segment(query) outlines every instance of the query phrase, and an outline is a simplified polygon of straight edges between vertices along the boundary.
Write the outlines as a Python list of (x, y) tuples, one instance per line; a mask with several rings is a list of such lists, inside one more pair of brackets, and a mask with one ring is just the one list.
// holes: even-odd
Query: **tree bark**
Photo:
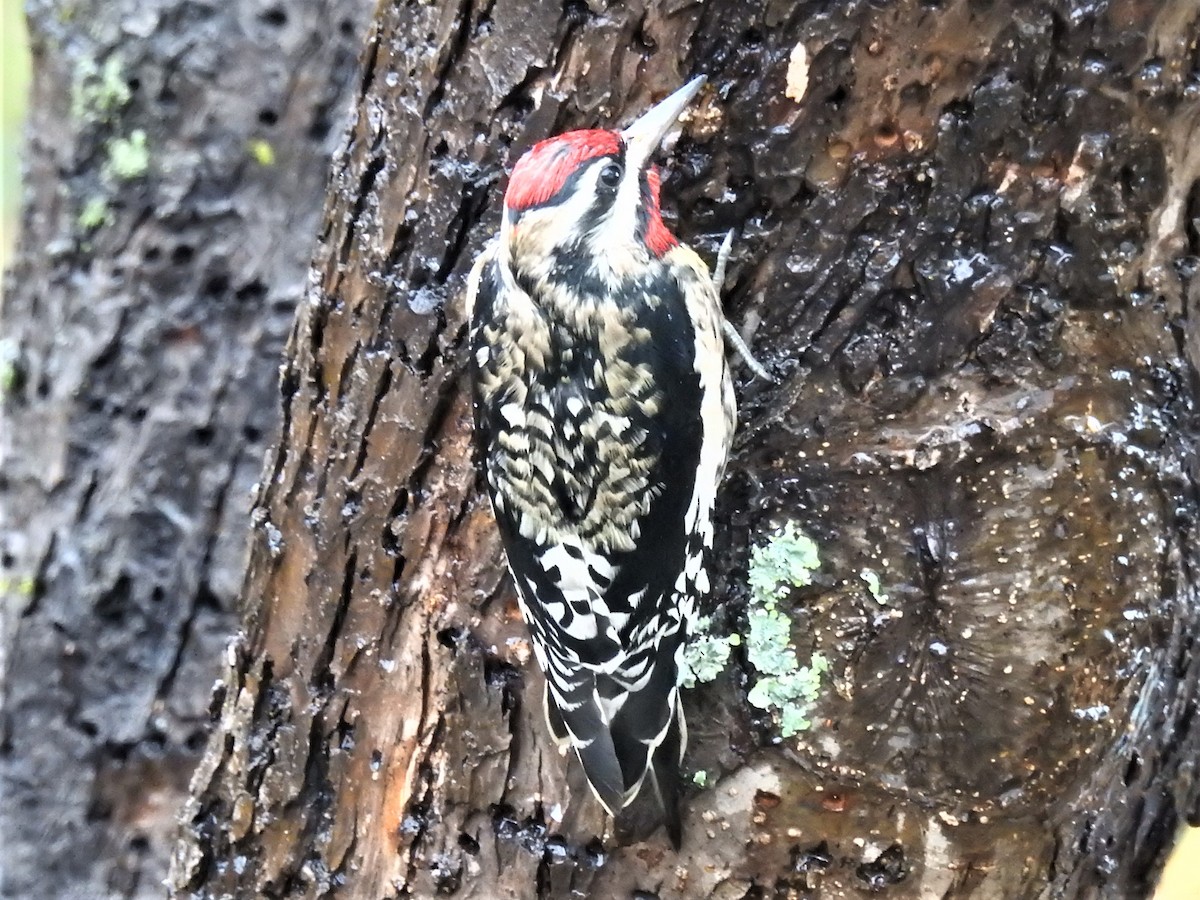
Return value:
[[(261, 481), (245, 589), (245, 630), (218, 694), (216, 730), (195, 779), (171, 879), (178, 896), (827, 898), (874, 891), (889, 897), (1140, 897), (1149, 891), (1180, 819), (1196, 817), (1197, 677), (1195, 390), (1200, 150), (1196, 11), (1190, 2), (922, 2), (613, 4), (500, 1), (381, 5), (368, 40), (356, 119), (336, 163), (308, 296), (293, 330), (282, 380), (284, 428)], [(741, 433), (723, 499), (714, 606), (722, 628), (744, 629), (747, 556), (787, 520), (816, 539), (822, 563), (816, 582), (786, 598), (798, 657), (830, 660), (807, 731), (788, 739), (744, 701), (754, 674), (745, 658), (687, 699), (693, 733), (687, 766), (716, 782), (688, 796), (684, 851), (674, 856), (661, 838), (621, 848), (605, 837), (602, 812), (549, 742), (540, 718), (540, 688), (472, 462), (464, 372), (463, 276), (497, 223), (504, 168), (537, 139), (573, 127), (621, 123), (698, 71), (712, 81), (667, 165), (666, 205), (682, 238), (710, 252), (728, 227), (739, 229), (727, 306), (780, 381), (740, 383)]]
[(276, 423), (279, 354), (302, 290), (324, 193), (323, 185), (365, 26), (365, 2), (213, 3), (186, 0), (35, 2), (28, 9), (35, 67), (25, 157), (28, 188), (19, 257), (9, 276), (0, 335), (3, 413), (0, 431), (0, 896), (18, 898), (161, 897), (180, 804), (206, 738), (210, 692), (235, 623), (234, 607), (244, 567), (250, 491)]

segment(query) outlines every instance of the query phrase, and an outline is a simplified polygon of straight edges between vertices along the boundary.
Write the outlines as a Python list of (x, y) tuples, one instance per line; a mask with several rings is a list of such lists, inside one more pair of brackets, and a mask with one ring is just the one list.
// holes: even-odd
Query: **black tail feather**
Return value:
[(655, 750), (648, 775), (662, 812), (662, 820), (673, 847), (676, 851), (680, 850), (682, 838), (680, 765), (682, 752), (680, 720), (682, 716), (682, 710), (678, 710), (662, 743)]
[(625, 792), (620, 763), (613, 748), (612, 738), (607, 729), (602, 727), (592, 733), (595, 737), (586, 745), (575, 743), (575, 749), (591, 786), (601, 801), (610, 813), (615, 815), (623, 806), (625, 801)]
[(617, 838), (622, 843), (644, 840), (660, 827), (664, 827), (674, 850), (679, 851), (682, 842), (681, 787), (679, 768), (680, 729), (677, 723), (673, 723), (670, 732), (655, 752), (640, 792), (615, 819)]
[(622, 766), (608, 726), (602, 720), (599, 709), (594, 700), (594, 676), (587, 676), (582, 684), (571, 685), (566, 699), (568, 708), (558, 705), (548, 685), (544, 698), (547, 723), (556, 740), (569, 739), (582, 765), (590, 785), (611, 815), (622, 809), (625, 798), (625, 784)]
[[(546, 690), (546, 720), (555, 738), (569, 738), (594, 792), (616, 821), (618, 836), (623, 840), (644, 838), (663, 824), (673, 846), (678, 850), (682, 839), (680, 767), (686, 732), (678, 705), (674, 659), (669, 656), (657, 664), (649, 680), (633, 693), (609, 676), (590, 674), (562, 692), (562, 703), (555, 702), (560, 689)], [(606, 723), (601, 712), (601, 703), (624, 698), (612, 720)]]

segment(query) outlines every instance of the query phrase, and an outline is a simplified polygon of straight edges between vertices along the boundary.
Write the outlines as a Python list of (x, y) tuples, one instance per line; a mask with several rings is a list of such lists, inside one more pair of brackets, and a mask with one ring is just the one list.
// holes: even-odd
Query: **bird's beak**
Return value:
[(620, 133), (626, 144), (626, 169), (631, 172), (641, 170), (683, 112), (705, 84), (706, 76), (698, 76), (657, 104)]

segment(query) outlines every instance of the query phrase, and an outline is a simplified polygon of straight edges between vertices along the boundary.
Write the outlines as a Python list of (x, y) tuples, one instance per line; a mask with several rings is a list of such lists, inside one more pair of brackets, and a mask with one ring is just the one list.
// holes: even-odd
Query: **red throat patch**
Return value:
[(661, 176), (657, 166), (651, 166), (646, 173), (648, 186), (646, 243), (648, 248), (655, 256), (660, 257), (679, 243), (677, 239), (666, 226), (661, 217), (660, 189), (661, 185)]
[(585, 162), (596, 157), (618, 153), (620, 149), (620, 137), (616, 132), (601, 130), (580, 130), (570, 132), (539, 142), (522, 155), (513, 169), (505, 196), (505, 205), (508, 210), (521, 211), (548, 201), (563, 187), (569, 177)]

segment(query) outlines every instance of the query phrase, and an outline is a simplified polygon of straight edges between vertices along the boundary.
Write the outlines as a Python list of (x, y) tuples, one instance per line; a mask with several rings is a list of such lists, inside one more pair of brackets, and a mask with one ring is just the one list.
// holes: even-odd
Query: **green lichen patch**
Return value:
[(783, 674), (766, 676), (759, 679), (749, 693), (748, 701), (757, 708), (778, 712), (782, 736), (790, 737), (809, 728), (812, 724), (807, 714), (818, 696), (822, 677), (829, 669), (828, 661), (821, 654), (813, 654), (810, 666), (800, 666), (793, 655), (794, 670)]
[(752, 607), (748, 613), (748, 626), (747, 655), (750, 662), (759, 673), (766, 675), (783, 675), (793, 670), (796, 663), (794, 652), (791, 647), (791, 623), (789, 618), (780, 612), (772, 605)]
[[(752, 550), (749, 575), (750, 600), (747, 612), (748, 628), (745, 638), (747, 658), (759, 677), (748, 698), (754, 706), (777, 713), (784, 736), (791, 736), (810, 727), (807, 712), (817, 697), (822, 677), (828, 669), (828, 662), (818, 654), (813, 657), (809, 665), (801, 666), (791, 642), (791, 620), (775, 606), (790, 588), (806, 586), (820, 565), (818, 546), (793, 523), (788, 523), (762, 546)], [(680, 683), (688, 688), (714, 680), (727, 664), (732, 648), (742, 644), (742, 635), (721, 636), (710, 633), (712, 620), (706, 616), (697, 622), (683, 656)]]
[(259, 138), (248, 140), (247, 147), (248, 152), (257, 164), (264, 167), (269, 167), (274, 165), (276, 160), (275, 152), (273, 146), (269, 141)]
[(728, 660), (733, 642), (730, 637), (719, 636), (708, 633), (712, 623), (710, 617), (704, 617), (694, 624), (693, 634), (684, 650), (680, 676), (682, 685), (687, 689), (714, 680), (724, 668)]
[(17, 366), (18, 355), (17, 344), (14, 338), (0, 339), (0, 398), (6, 396), (16, 389), (19, 379), (19, 374)]
[(107, 174), (118, 180), (129, 180), (145, 174), (149, 166), (149, 151), (147, 147), (146, 134), (142, 129), (136, 129), (127, 137), (115, 138), (108, 143), (108, 157), (105, 168)]
[(819, 654), (814, 654), (808, 666), (802, 666), (791, 643), (791, 622), (789, 617), (777, 609), (777, 603), (791, 588), (809, 585), (813, 574), (820, 566), (819, 551), (814, 541), (798, 529), (794, 523), (788, 523), (763, 545), (752, 550), (749, 577), (751, 595), (748, 613), (747, 658), (759, 676), (747, 699), (758, 708), (776, 713), (782, 733), (787, 738), (810, 727), (808, 713), (818, 694), (822, 676), (828, 671), (828, 662)]
[(12, 393), (16, 386), (18, 381), (18, 375), (16, 367), (13, 363), (7, 360), (0, 359), (0, 399)]
[(119, 57), (114, 55), (107, 58), (101, 66), (94, 60), (85, 58), (77, 64), (72, 90), (72, 115), (77, 120), (94, 123), (111, 121), (115, 116), (131, 99), (131, 92), (123, 73), (123, 64)]
[(92, 196), (85, 203), (77, 218), (77, 224), (83, 231), (90, 231), (100, 227), (107, 223), (109, 216), (109, 209), (107, 200), (102, 196)]
[(20, 578), (0, 576), (0, 595), (13, 595), (24, 598), (32, 597), (36, 586), (36, 582), (33, 577), (27, 575)]
[(797, 528), (796, 523), (789, 522), (764, 545), (756, 548), (752, 551), (749, 575), (749, 584), (754, 601), (765, 603), (786, 594), (789, 587), (801, 587), (810, 583), (812, 574), (820, 567), (819, 552), (815, 542)]
[(703, 770), (699, 770), (693, 774), (692, 779), (693, 783), (702, 788), (707, 787), (709, 778), (707, 771)]

